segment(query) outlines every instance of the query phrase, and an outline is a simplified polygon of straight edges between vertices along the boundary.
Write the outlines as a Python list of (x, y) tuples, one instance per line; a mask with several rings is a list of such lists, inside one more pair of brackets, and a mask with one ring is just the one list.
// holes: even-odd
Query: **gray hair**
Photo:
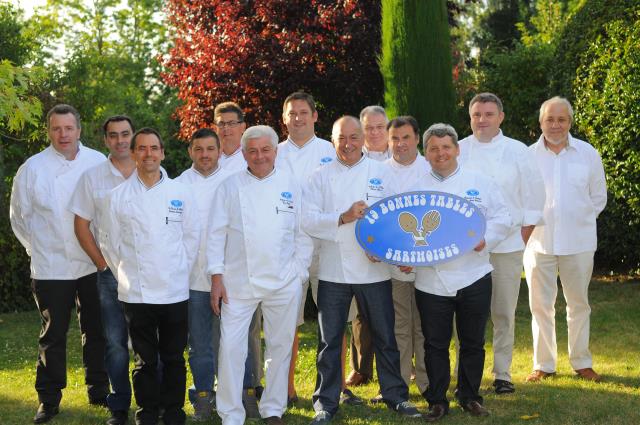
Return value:
[(499, 112), (503, 112), (503, 106), (502, 102), (498, 96), (492, 93), (484, 92), (485, 93), (480, 93), (474, 96), (471, 100), (469, 104), (469, 111), (471, 111), (472, 106), (476, 103), (495, 103), (498, 108)]
[(366, 115), (380, 114), (384, 116), (386, 122), (388, 122), (389, 121), (385, 110), (382, 106), (376, 105), (371, 105), (362, 109), (359, 116), (360, 121), (362, 121)]
[(573, 122), (574, 112), (571, 104), (565, 97), (555, 96), (542, 103), (539, 113), (539, 122), (542, 122), (543, 117), (546, 110), (550, 105), (555, 104), (560, 104), (564, 105), (567, 109), (571, 122)]
[(429, 140), (432, 136), (443, 137), (450, 136), (455, 146), (458, 146), (458, 136), (456, 131), (451, 125), (443, 123), (437, 123), (432, 125), (424, 132), (423, 137), (423, 148), (425, 151)]
[(246, 151), (247, 145), (249, 140), (256, 139), (264, 137), (268, 138), (273, 148), (277, 149), (279, 138), (277, 134), (273, 128), (269, 126), (265, 125), (258, 125), (247, 128), (241, 138), (241, 143), (242, 151)]

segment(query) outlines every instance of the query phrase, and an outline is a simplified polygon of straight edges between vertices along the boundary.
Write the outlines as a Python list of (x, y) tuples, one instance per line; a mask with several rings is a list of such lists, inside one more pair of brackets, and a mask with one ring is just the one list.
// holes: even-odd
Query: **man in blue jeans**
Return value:
[[(107, 405), (112, 413), (106, 425), (120, 425), (126, 423), (131, 400), (131, 387), (129, 379), (129, 370), (128, 331), (121, 303), (118, 301), (117, 282), (106, 262), (97, 242), (104, 221), (101, 217), (106, 211), (106, 202), (105, 198), (109, 191), (123, 182), (132, 174), (135, 164), (130, 155), (130, 145), (134, 130), (131, 120), (125, 116), (119, 115), (108, 118), (103, 125), (104, 142), (110, 152), (108, 160), (86, 171), (80, 179), (68, 209), (75, 214), (74, 224), (76, 236), (81, 246), (96, 266), (98, 270), (97, 284), (99, 294), (104, 334), (106, 342), (105, 357), (105, 365), (111, 386), (111, 392), (107, 397)], [(91, 227), (95, 229), (96, 235), (91, 231)]]

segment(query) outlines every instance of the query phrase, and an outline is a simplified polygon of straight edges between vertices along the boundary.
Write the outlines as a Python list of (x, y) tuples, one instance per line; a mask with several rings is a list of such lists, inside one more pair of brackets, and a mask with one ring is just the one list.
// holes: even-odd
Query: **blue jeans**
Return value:
[[(220, 337), (220, 318), (213, 313), (210, 304), (210, 292), (190, 290), (188, 306), (189, 310), (189, 363), (194, 383), (188, 391), (189, 402), (194, 403), (198, 392), (213, 392), (214, 379), (217, 374), (217, 361)], [(253, 387), (253, 356), (252, 343), (249, 347), (245, 369), (243, 387), (248, 388)], [(255, 315), (250, 326), (255, 326)]]
[(312, 398), (315, 411), (327, 410), (332, 416), (338, 411), (341, 388), (341, 355), (342, 343), (351, 301), (355, 295), (360, 315), (370, 326), (372, 334), (374, 351), (377, 360), (376, 365), (382, 396), (388, 405), (393, 406), (408, 399), (408, 388), (401, 375), (400, 366), (400, 357), (396, 342), (394, 330), (395, 316), (392, 295), (391, 280), (367, 284), (352, 284), (334, 283), (320, 280), (317, 299), (319, 332), (318, 336), (317, 373), (316, 388)]
[(117, 282), (111, 271), (108, 269), (103, 272), (98, 272), (97, 282), (103, 326), (103, 330), (106, 343), (105, 356), (104, 360), (112, 391), (107, 397), (107, 402), (110, 410), (128, 410), (130, 406), (132, 393), (129, 378), (129, 364), (128, 335), (127, 325), (122, 305), (118, 299)]

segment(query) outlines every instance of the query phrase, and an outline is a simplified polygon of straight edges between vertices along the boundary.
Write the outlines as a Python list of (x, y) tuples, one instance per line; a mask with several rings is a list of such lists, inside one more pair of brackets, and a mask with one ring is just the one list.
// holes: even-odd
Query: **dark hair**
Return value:
[(301, 91), (297, 91), (287, 96), (283, 104), (283, 113), (286, 108), (286, 105), (290, 102), (294, 100), (302, 100), (306, 102), (310, 108), (312, 113), (317, 112), (314, 99), (312, 95), (308, 93)]
[(411, 116), (407, 115), (405, 116), (401, 116), (397, 117), (390, 121), (387, 125), (387, 131), (391, 128), (398, 128), (407, 125), (411, 126), (415, 134), (419, 139), (420, 132), (419, 125), (416, 119)]
[(193, 133), (189, 141), (189, 147), (191, 147), (195, 139), (200, 139), (210, 137), (214, 138), (216, 142), (218, 149), (220, 148), (220, 143), (219, 138), (216, 132), (209, 128), (200, 128)]
[(503, 106), (502, 102), (498, 96), (492, 93), (484, 92), (485, 93), (480, 93), (474, 96), (471, 100), (469, 104), (469, 111), (471, 111), (472, 106), (476, 103), (492, 103), (496, 104), (499, 112), (503, 112)]
[(161, 149), (165, 150), (164, 149), (164, 144), (160, 135), (158, 131), (152, 128), (148, 127), (144, 127), (137, 131), (133, 136), (131, 142), (131, 151), (135, 151), (137, 137), (142, 134), (145, 135), (151, 134), (156, 136), (158, 138), (160, 145)]
[(135, 132), (135, 129), (131, 119), (128, 116), (124, 115), (115, 115), (110, 117), (105, 120), (102, 127), (103, 131), (103, 133), (106, 137), (107, 133), (107, 129), (109, 124), (113, 122), (120, 122), (124, 121), (128, 122), (132, 131)]
[(47, 128), (49, 128), (50, 122), (50, 117), (55, 114), (56, 115), (61, 115), (72, 114), (76, 120), (76, 124), (77, 128), (81, 128), (80, 114), (73, 106), (66, 104), (57, 104), (49, 110), (46, 116)]
[(242, 110), (238, 104), (234, 102), (228, 101), (229, 102), (224, 102), (217, 105), (214, 110), (214, 118), (219, 115), (223, 113), (231, 112), (236, 113), (239, 122), (244, 122), (244, 114)]

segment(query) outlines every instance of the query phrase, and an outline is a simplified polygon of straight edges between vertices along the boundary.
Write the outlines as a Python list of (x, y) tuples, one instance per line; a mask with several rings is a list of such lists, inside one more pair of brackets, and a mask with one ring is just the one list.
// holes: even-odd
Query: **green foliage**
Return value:
[(385, 85), (385, 107), (389, 116), (406, 115), (413, 115), (422, 126), (428, 126), (435, 122), (451, 122), (454, 118), (454, 95), (452, 79), (452, 58), (446, 1), (394, 0), (382, 0), (382, 50), (380, 65)]
[(577, 71), (577, 77), (574, 83), (575, 93), (576, 125), (601, 154), (608, 182), (609, 203), (599, 221), (599, 250), (598, 255), (600, 267), (617, 270), (632, 270), (640, 273), (640, 252), (634, 248), (640, 245), (640, 5), (623, 20), (617, 20), (607, 24), (585, 53), (583, 62)]

